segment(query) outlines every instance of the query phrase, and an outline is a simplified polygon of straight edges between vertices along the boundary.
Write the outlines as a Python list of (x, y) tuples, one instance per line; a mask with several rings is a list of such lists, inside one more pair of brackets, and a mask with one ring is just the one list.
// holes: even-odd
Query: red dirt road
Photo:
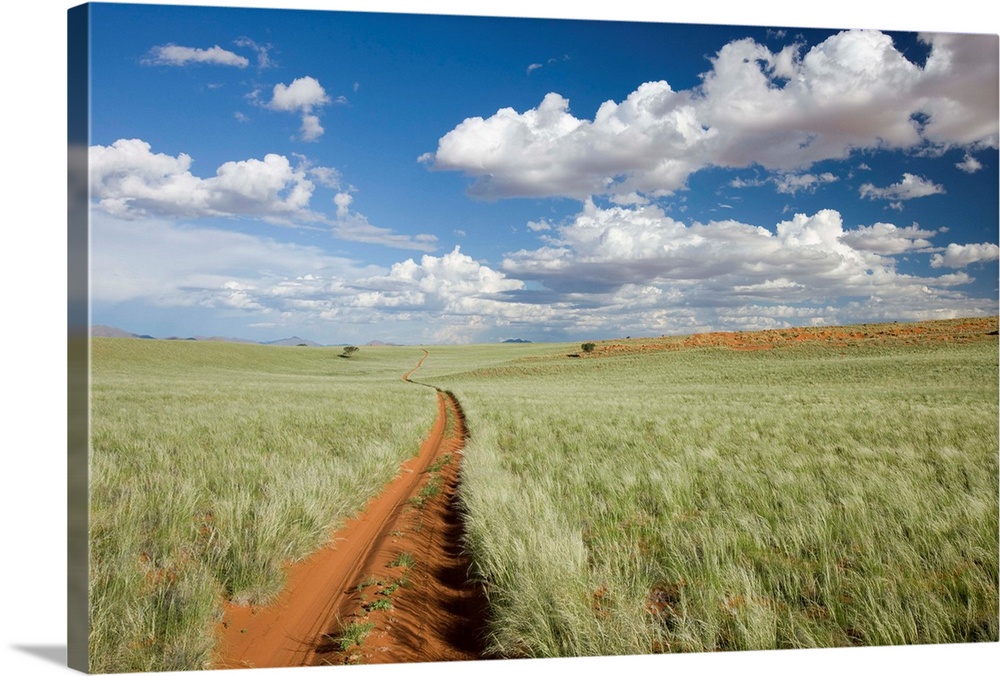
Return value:
[[(459, 462), (466, 432), (462, 413), (454, 396), (438, 391), (438, 416), (417, 457), (403, 463), (400, 474), (355, 518), (347, 522), (327, 546), (289, 569), (287, 587), (271, 605), (251, 607), (227, 605), (218, 630), (217, 668), (277, 667), (353, 663), (419, 662), (479, 659), (486, 606), (483, 591), (466, 580), (469, 563), (461, 547), (461, 524), (454, 506)], [(354, 623), (368, 632), (356, 642), (345, 638), (345, 629)], [(423, 360), (404, 377), (407, 381)]]

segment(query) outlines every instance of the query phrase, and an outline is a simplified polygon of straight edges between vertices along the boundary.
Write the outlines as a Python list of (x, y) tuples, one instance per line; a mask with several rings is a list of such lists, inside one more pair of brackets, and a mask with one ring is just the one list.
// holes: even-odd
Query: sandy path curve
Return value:
[[(267, 606), (239, 606), (228, 603), (218, 629), (215, 668), (277, 667), (345, 663), (412, 662), (478, 659), (487, 607), (482, 589), (467, 582), (469, 562), (461, 548), (461, 522), (456, 509), (459, 462), (466, 434), (463, 414), (457, 400), (448, 393), (437, 390), (437, 418), (418, 455), (402, 465), (400, 474), (357, 516), (336, 533), (330, 543), (305, 560), (290, 567), (286, 587), (276, 600)], [(369, 628), (363, 639), (347, 647), (341, 639), (345, 628), (354, 622)], [(416, 367), (402, 377), (407, 381), (429, 355), (425, 350)], [(390, 565), (399, 562), (403, 553), (405, 565)]]

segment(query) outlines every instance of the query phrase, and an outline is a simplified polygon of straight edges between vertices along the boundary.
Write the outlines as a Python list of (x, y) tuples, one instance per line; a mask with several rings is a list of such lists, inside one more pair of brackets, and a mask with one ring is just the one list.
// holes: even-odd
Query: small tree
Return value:
[(588, 343), (583, 343), (581, 347), (584, 352), (589, 353), (593, 351), (596, 347), (596, 344), (592, 342), (586, 342)]
[(349, 345), (344, 348), (342, 357), (349, 358), (360, 349), (355, 346)]

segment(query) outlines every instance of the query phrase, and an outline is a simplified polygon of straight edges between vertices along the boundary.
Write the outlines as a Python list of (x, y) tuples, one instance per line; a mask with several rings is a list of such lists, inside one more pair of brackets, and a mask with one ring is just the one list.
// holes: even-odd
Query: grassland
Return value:
[(502, 656), (551, 656), (993, 641), (998, 639), (998, 363), (996, 338), (981, 329), (955, 339), (955, 326), (937, 325), (934, 340), (898, 327), (856, 327), (812, 340), (777, 333), (700, 339), (606, 342), (585, 358), (567, 359), (565, 345), (517, 362), (476, 369), (460, 350), (440, 350), (425, 378), (456, 393), (465, 408), (471, 437), (463, 462), (462, 491), (470, 547), (478, 576), (486, 582), (491, 608), (491, 651)]
[(213, 630), (223, 599), (260, 604), (283, 586), (283, 564), (313, 551), (328, 538), (331, 528), (359, 509), (393, 477), (404, 459), (415, 454), (436, 413), (434, 391), (401, 382), (400, 376), (414, 365), (423, 352), (415, 348), (365, 348), (349, 359), (339, 358), (340, 350), (177, 341), (94, 339), (92, 345), (90, 500), (90, 669), (98, 672), (196, 669), (207, 666), (214, 643)]
[[(904, 325), (600, 342), (584, 355), (578, 345), (533, 344), (435, 347), (413, 379), (452, 391), (463, 405), (471, 439), (462, 455), (461, 499), (475, 574), (486, 583), (490, 604), (490, 651), (499, 656), (555, 656), (981, 641), (998, 641), (998, 357), (996, 337), (983, 328), (944, 324)], [(261, 603), (282, 587), (282, 563), (301, 557), (325, 541), (331, 528), (381, 490), (430, 429), (436, 408), (434, 390), (400, 381), (424, 353), (420, 348), (366, 348), (350, 359), (339, 358), (340, 350), (98, 338), (92, 342), (91, 567), (91, 669), (95, 671), (177, 670), (206, 667), (222, 599)]]

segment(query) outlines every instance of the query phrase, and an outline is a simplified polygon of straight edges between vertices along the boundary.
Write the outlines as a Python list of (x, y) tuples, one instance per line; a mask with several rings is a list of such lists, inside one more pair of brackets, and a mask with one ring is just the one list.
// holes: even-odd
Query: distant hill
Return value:
[(196, 336), (192, 340), (203, 341), (230, 342), (252, 344), (259, 344), (255, 341), (247, 339), (232, 337), (210, 336)]
[(149, 336), (141, 335), (129, 332), (118, 328), (105, 325), (92, 325), (90, 335), (94, 337), (132, 338), (149, 338)]
[[(293, 335), (287, 338), (269, 341), (257, 341), (236, 337), (210, 336), (196, 336), (192, 337), (174, 336), (163, 338), (165, 340), (209, 341), (282, 346), (297, 346), (320, 347), (327, 346), (308, 339)], [(92, 337), (132, 338), (155, 339), (153, 336), (136, 334), (119, 328), (105, 325), (92, 325), (90, 333)], [(376, 340), (372, 340), (364, 345), (369, 346), (398, 346), (401, 344)], [(532, 342), (524, 340), (515, 339), (504, 342)], [(340, 346), (348, 344), (344, 343)]]
[(268, 345), (297, 346), (322, 347), (320, 344), (310, 340), (301, 338), (296, 336), (293, 336), (288, 338), (272, 341), (268, 341), (261, 343)]
[[(211, 341), (269, 345), (323, 347), (320, 343), (295, 336), (283, 339), (271, 341), (255, 341), (236, 337), (204, 336), (189, 337), (169, 336), (165, 340)], [(90, 333), (91, 337), (114, 338), (131, 338), (154, 339), (153, 336), (132, 333), (119, 328), (103, 325), (92, 325)]]
[(533, 341), (524, 339), (517, 338), (513, 338), (511, 339), (507, 339), (501, 342), (506, 343), (530, 343)]

